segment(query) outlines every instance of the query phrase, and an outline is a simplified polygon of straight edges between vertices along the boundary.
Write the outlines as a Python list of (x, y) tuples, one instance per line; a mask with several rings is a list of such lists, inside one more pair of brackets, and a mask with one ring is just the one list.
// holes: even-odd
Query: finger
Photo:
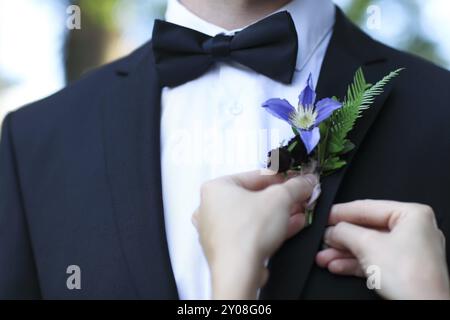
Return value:
[(305, 208), (305, 206), (303, 204), (299, 203), (294, 203), (292, 207), (290, 213), (292, 214), (290, 215), (298, 214), (304, 212)]
[(362, 256), (365, 250), (375, 241), (378, 234), (376, 231), (352, 224), (345, 222), (339, 222), (336, 226), (328, 227), (325, 233), (324, 238), (324, 242), (328, 245), (337, 249), (351, 251), (358, 259)]
[(279, 185), (276, 191), (288, 197), (288, 204), (290, 208), (296, 203), (302, 203), (306, 201), (310, 197), (312, 193), (314, 188), (318, 182), (318, 179), (316, 175), (308, 174), (294, 177)]
[(329, 224), (334, 225), (343, 221), (364, 226), (376, 228), (389, 228), (390, 220), (394, 219), (396, 214), (400, 211), (402, 204), (394, 201), (374, 200), (359, 200), (347, 203), (333, 205), (329, 218)]
[(351, 276), (364, 277), (365, 275), (361, 267), (360, 268), (360, 263), (355, 258), (352, 258), (348, 259), (340, 259), (334, 260), (329, 263), (327, 268), (331, 273), (340, 275)]
[(285, 181), (284, 176), (280, 174), (274, 175), (264, 175), (258, 170), (256, 171), (246, 172), (233, 175), (230, 176), (233, 182), (248, 190), (257, 191), (264, 189), (271, 185), (281, 183)]
[(305, 224), (305, 215), (301, 213), (300, 213), (292, 215), (289, 219), (289, 221), (287, 235), (286, 239), (288, 239), (292, 237), (302, 230), (304, 228)]
[(331, 261), (341, 259), (355, 258), (355, 257), (350, 251), (344, 250), (340, 250), (333, 248), (328, 248), (317, 253), (316, 257), (316, 261), (317, 265), (323, 268), (326, 268)]

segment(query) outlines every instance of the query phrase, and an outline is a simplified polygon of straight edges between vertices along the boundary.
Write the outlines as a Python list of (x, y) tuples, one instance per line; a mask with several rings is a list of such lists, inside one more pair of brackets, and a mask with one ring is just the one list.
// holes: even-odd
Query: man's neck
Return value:
[(223, 28), (227, 30), (239, 29), (248, 25), (270, 14), (290, 2), (292, 0), (179, 0), (186, 8), (204, 20)]

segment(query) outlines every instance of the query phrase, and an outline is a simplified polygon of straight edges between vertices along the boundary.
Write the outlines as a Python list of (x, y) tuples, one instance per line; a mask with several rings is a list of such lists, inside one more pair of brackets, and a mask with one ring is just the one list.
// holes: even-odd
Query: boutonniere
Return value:
[[(400, 74), (402, 68), (391, 72), (373, 85), (366, 82), (362, 69), (358, 68), (353, 81), (349, 86), (345, 97), (342, 101), (335, 97), (327, 98), (316, 101), (316, 93), (313, 86), (312, 75), (310, 74), (305, 87), (300, 94), (297, 109), (286, 100), (278, 98), (270, 99), (262, 105), (270, 114), (288, 123), (292, 128), (294, 135), (287, 143), (269, 152), (268, 168), (281, 174), (289, 171), (296, 171), (302, 174), (315, 173), (322, 177), (332, 174), (346, 165), (345, 155), (351, 151), (355, 146), (347, 137), (348, 133), (352, 130), (358, 118), (362, 116), (363, 111), (369, 108), (388, 82)], [(315, 189), (306, 209), (306, 226), (312, 223), (315, 204), (321, 192), (319, 183)]]

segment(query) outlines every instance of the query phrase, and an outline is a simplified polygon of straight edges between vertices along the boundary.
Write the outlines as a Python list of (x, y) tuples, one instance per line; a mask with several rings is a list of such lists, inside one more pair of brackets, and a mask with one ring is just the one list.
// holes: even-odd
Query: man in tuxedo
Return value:
[[(0, 298), (129, 299), (204, 299), (210, 296), (210, 278), (207, 265), (190, 219), (199, 202), (199, 189), (202, 182), (218, 176), (261, 166), (260, 154), (271, 148), (258, 148), (260, 130), (276, 136), (268, 144), (276, 144), (292, 135), (288, 126), (266, 114), (260, 106), (267, 98), (280, 97), (294, 102), (311, 72), (319, 98), (333, 96), (343, 97), (356, 69), (361, 66), (369, 82), (374, 82), (393, 69), (406, 68), (357, 123), (350, 137), (357, 147), (347, 156), (348, 166), (322, 180), (322, 195), (316, 207), (314, 224), (283, 245), (270, 262), (271, 278), (260, 294), (263, 299), (309, 299), (320, 298), (365, 299), (378, 298), (360, 278), (334, 276), (314, 265), (314, 258), (320, 247), (332, 203), (368, 198), (426, 203), (433, 207), (440, 227), (448, 237), (450, 233), (447, 196), (450, 179), (449, 73), (427, 62), (374, 41), (351, 23), (329, 0), (262, 0), (258, 1), (169, 0), (165, 21), (156, 22), (152, 40), (127, 57), (92, 72), (60, 92), (8, 115), (3, 123), (0, 159)], [(73, 272), (77, 273), (79, 285), (69, 286)], [(231, 133), (231, 143), (226, 143), (224, 133)]]

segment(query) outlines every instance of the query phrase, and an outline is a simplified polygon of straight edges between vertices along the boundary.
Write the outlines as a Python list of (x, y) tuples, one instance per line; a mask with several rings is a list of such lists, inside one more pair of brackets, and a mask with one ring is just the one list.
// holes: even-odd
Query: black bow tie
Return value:
[(156, 66), (161, 85), (172, 87), (180, 85), (197, 78), (203, 74), (216, 62), (234, 61), (246, 66), (261, 74), (283, 83), (291, 83), (296, 63), (298, 44), (295, 27), (289, 12), (282, 12), (272, 15), (246, 28), (232, 36), (220, 34), (214, 37), (209, 36), (191, 29), (160, 20), (155, 21), (152, 41)]

